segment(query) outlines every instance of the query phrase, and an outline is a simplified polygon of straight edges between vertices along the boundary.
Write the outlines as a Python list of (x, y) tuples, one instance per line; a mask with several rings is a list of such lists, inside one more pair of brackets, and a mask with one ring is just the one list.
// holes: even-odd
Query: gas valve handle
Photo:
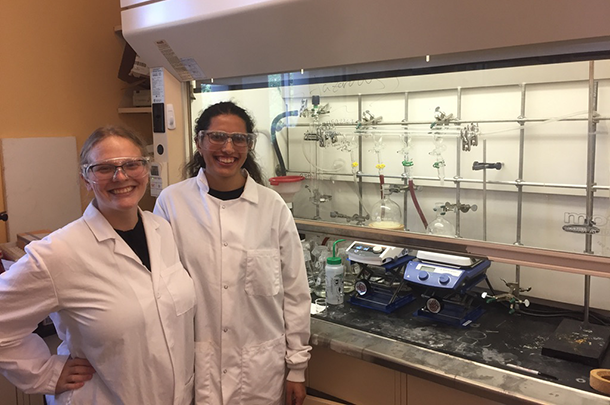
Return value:
[(477, 161), (473, 162), (472, 170), (478, 171), (479, 170), (488, 169), (492, 169), (501, 170), (503, 166), (502, 162), (491, 163), (481, 162)]

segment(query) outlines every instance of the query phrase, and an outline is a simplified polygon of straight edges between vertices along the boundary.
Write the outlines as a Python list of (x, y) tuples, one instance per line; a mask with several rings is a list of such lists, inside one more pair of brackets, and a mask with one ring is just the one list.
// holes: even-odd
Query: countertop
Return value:
[[(583, 405), (610, 404), (610, 398), (593, 390), (589, 385), (589, 373), (593, 367), (578, 363), (541, 355), (543, 343), (554, 333), (562, 318), (544, 318), (508, 313), (508, 309), (498, 303), (484, 305), (485, 311), (480, 318), (467, 327), (452, 326), (415, 316), (417, 309), (422, 306), (421, 298), (389, 314), (351, 304), (347, 298), (343, 305), (330, 306), (322, 312), (311, 317), (311, 345), (328, 347), (332, 350), (393, 369), (507, 404), (548, 404)], [(513, 370), (506, 364), (514, 364), (555, 376), (558, 380), (551, 380)], [(609, 360), (607, 355), (602, 364), (605, 369)]]

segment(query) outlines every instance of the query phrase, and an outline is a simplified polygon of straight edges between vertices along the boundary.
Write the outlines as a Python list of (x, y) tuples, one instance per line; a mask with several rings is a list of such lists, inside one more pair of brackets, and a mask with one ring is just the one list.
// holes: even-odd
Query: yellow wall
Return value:
[[(120, 2), (116, 0), (65, 0), (58, 2), (39, 1), (35, 2), (3, 1), (0, 7), (0, 75), (0, 138), (42, 137), (55, 136), (76, 136), (79, 150), (87, 136), (97, 127), (107, 124), (120, 124), (130, 126), (152, 142), (151, 117), (147, 114), (118, 114), (117, 109), (127, 84), (117, 78), (124, 45), (122, 38), (114, 32), (114, 27), (120, 25)], [(83, 209), (91, 198), (83, 188), (81, 193)], [(5, 224), (0, 222), (0, 243), (5, 241)], [(153, 203), (149, 196), (142, 205), (149, 209)], [(4, 209), (4, 191), (0, 197), (0, 211)]]

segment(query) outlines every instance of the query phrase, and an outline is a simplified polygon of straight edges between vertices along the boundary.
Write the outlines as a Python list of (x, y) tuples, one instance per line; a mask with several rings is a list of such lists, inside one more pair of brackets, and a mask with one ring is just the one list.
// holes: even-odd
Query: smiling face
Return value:
[[(220, 191), (232, 191), (244, 186), (246, 179), (241, 173), (241, 169), (248, 155), (248, 151), (240, 151), (236, 150), (232, 142), (228, 141), (219, 146), (211, 144), (207, 136), (200, 136), (197, 141), (197, 149), (205, 161), (205, 174), (209, 184), (210, 188)], [(229, 133), (247, 133), (246, 123), (240, 117), (230, 114), (223, 114), (214, 117), (210, 120), (210, 124), (206, 131), (221, 131)]]
[[(148, 181), (148, 175), (135, 179), (127, 177), (120, 168), (110, 180), (95, 183), (84, 178), (87, 189), (94, 192), (97, 208), (115, 228), (120, 229), (126, 224), (118, 224), (128, 218), (131, 223), (137, 219), (137, 205), (145, 193)], [(93, 164), (117, 158), (142, 158), (141, 149), (130, 140), (119, 136), (109, 136), (104, 138), (92, 147), (87, 156), (87, 161)], [(112, 164), (121, 165), (122, 161), (112, 161)]]

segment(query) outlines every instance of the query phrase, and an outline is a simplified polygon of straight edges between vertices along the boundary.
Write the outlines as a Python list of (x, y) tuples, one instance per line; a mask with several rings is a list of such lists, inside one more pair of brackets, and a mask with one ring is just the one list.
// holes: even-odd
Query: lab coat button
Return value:
[(225, 288), (223, 289), (228, 289), (229, 286), (227, 285), (222, 286)]
[(227, 369), (224, 369), (223, 372), (223, 374), (226, 374), (227, 373)]
[(228, 243), (227, 242), (223, 242), (223, 246), (226, 246), (224, 247), (228, 246)]
[(221, 208), (224, 209), (225, 209), (225, 205), (222, 205)]
[(225, 332), (229, 331), (227, 330), (229, 329), (225, 327), (223, 330)]

